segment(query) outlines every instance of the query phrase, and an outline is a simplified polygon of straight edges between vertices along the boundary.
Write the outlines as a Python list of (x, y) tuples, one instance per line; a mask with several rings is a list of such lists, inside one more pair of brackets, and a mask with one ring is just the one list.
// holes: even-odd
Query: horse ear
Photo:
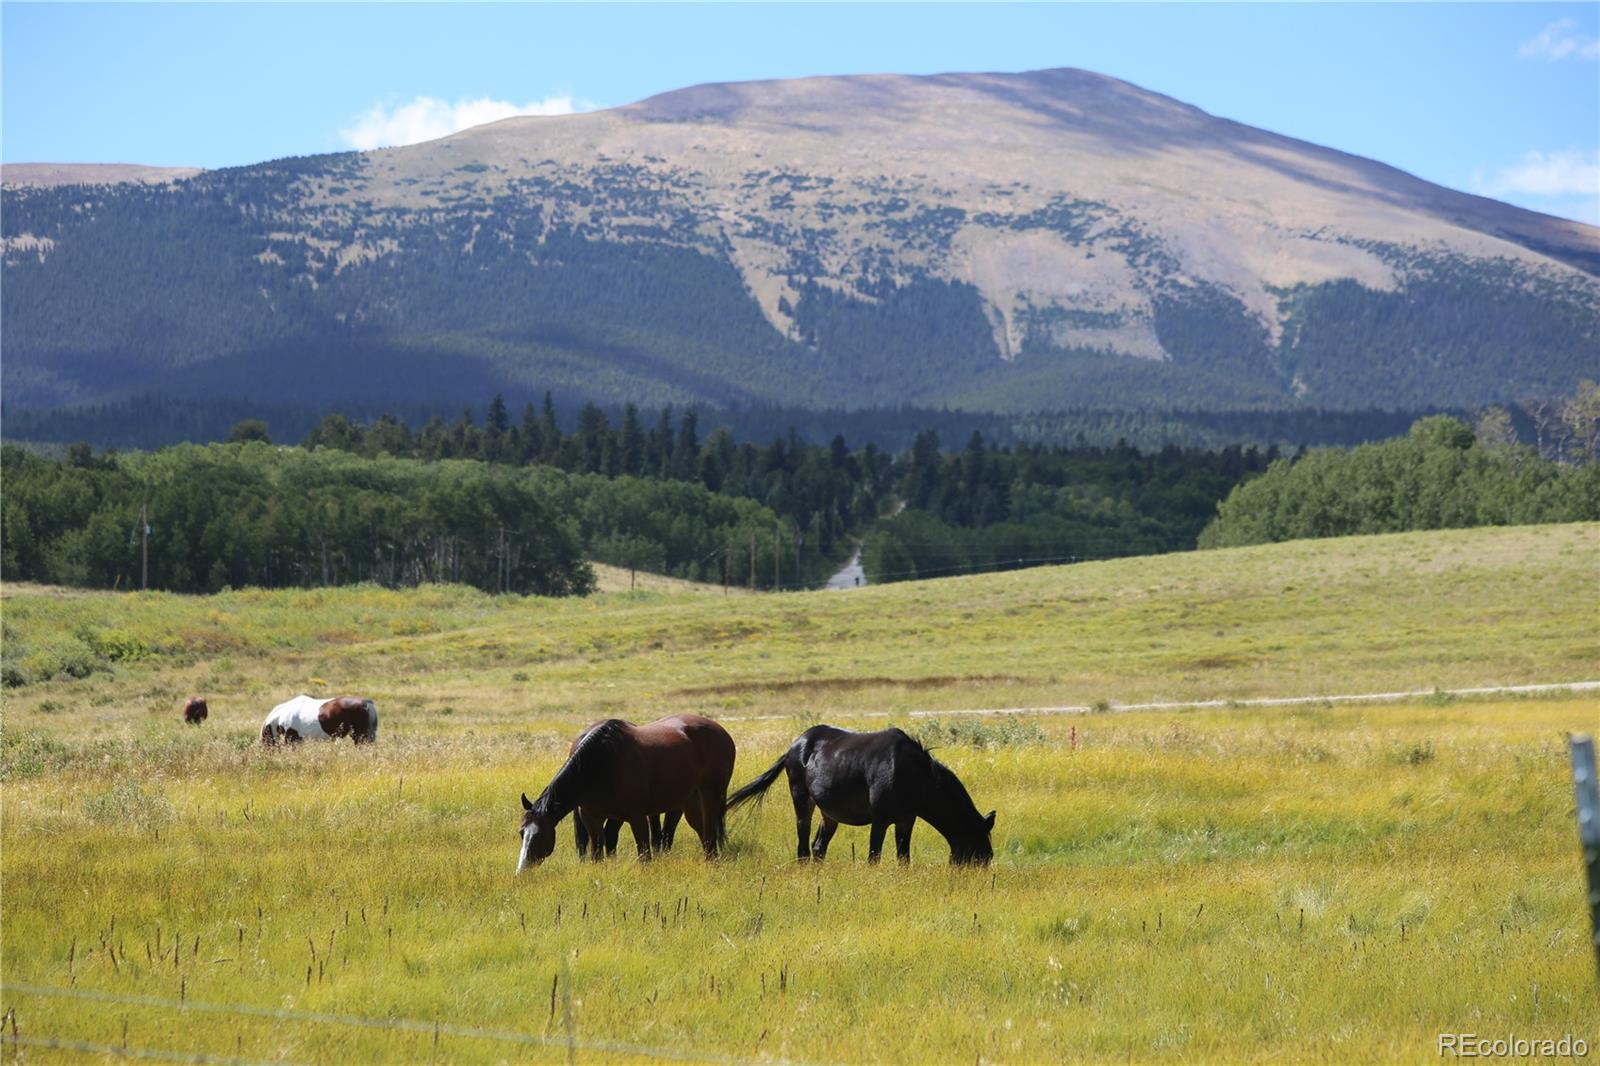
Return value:
[(525, 793), (522, 793), (521, 798), (521, 802), (524, 810), (531, 810), (534, 805), (530, 802)]
[(992, 831), (995, 823), (996, 811), (992, 810), (985, 816), (984, 820), (987, 830)]

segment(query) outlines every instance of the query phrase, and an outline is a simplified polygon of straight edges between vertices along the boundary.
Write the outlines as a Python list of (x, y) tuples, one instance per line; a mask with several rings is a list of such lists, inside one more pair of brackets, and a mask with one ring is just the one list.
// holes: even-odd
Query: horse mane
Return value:
[(625, 737), (628, 724), (620, 719), (606, 719), (585, 733), (534, 805), (543, 810), (553, 801), (567, 799), (571, 789), (605, 767), (620, 741)]
[(958, 776), (950, 769), (930, 754), (919, 743), (918, 747), (927, 755), (933, 777), (934, 790), (944, 798), (955, 803), (964, 815), (968, 810), (976, 812), (976, 806)]

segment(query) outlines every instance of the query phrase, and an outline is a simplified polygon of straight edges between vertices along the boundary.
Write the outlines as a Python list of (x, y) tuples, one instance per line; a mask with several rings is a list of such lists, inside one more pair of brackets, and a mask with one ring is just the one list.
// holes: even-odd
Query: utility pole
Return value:
[(148, 590), (148, 543), (150, 528), (148, 524), (147, 503), (142, 503), (140, 512), (141, 542), (141, 590)]
[(498, 531), (497, 553), (498, 557), (497, 578), (497, 591), (508, 592), (509, 580), (505, 533), (504, 524), (500, 524)]

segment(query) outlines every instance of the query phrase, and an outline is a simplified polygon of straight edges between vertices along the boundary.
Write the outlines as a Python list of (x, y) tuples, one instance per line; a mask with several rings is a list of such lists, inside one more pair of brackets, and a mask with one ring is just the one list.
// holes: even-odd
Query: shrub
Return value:
[(165, 794), (159, 791), (146, 791), (130, 779), (124, 778), (117, 781), (109, 790), (86, 797), (83, 804), (84, 815), (91, 821), (98, 823), (129, 823), (142, 828), (149, 828), (165, 824), (173, 819), (175, 811)]

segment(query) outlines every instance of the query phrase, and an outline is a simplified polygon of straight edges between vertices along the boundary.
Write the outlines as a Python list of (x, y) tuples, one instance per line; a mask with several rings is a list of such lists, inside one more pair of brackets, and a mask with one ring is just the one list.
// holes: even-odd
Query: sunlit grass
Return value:
[[(1563, 734), (1600, 726), (1600, 702), (1574, 696), (988, 718), (912, 718), (912, 708), (1336, 692), (1594, 677), (1595, 526), (1325, 542), (813, 596), (614, 595), (586, 602), (501, 601), (456, 589), (113, 597), (6, 589), (7, 654), (98, 627), (138, 637), (149, 656), (6, 692), (0, 815), (3, 1009), (14, 1007), (23, 1037), (285, 1061), (562, 1060), (569, 1032), (581, 1059), (638, 1059), (659, 1048), (694, 1058), (935, 1061), (1063, 1059), (1436, 1060), (1438, 1031), (1594, 1037), (1594, 991)], [(642, 720), (683, 708), (723, 715), (739, 746), (738, 783), (770, 764), (808, 720), (874, 729), (892, 721), (936, 744), (983, 810), (998, 809), (993, 867), (953, 870), (937, 833), (919, 824), (912, 867), (865, 865), (866, 831), (841, 829), (825, 865), (796, 865), (792, 813), (782, 789), (733, 821), (729, 856), (706, 865), (686, 827), (670, 857), (580, 865), (569, 837), (542, 868), (514, 878), (520, 793), (544, 786), (578, 725), (602, 712)], [(303, 688), (374, 693), (383, 713), (378, 745), (260, 750), (254, 735), (269, 703)], [(387, 1019), (395, 1028), (178, 1009), (177, 1001)], [(24, 985), (156, 998), (160, 1003), (77, 1001), (18, 989)], [(197, 730), (178, 722), (180, 695), (209, 695), (213, 719)], [(510, 1031), (551, 1045), (494, 1040), (461, 1027)]]

